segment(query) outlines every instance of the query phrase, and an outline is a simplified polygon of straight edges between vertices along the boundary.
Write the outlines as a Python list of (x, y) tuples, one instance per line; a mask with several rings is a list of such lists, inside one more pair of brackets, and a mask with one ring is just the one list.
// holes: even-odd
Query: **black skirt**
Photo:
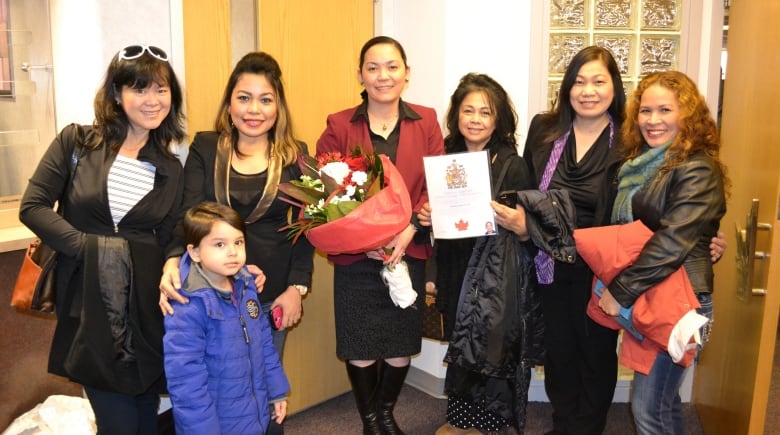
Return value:
[(414, 355), (421, 351), (422, 328), (422, 318), (425, 300), (424, 293), (425, 261), (408, 257), (404, 258), (408, 265), (413, 286), (418, 295), (413, 305), (403, 309), (396, 306), (390, 298), (388, 289), (381, 279), (380, 271), (383, 266), (380, 261), (367, 259), (345, 266), (336, 265), (334, 271), (334, 298), (337, 347), (337, 356), (344, 360), (375, 360)]

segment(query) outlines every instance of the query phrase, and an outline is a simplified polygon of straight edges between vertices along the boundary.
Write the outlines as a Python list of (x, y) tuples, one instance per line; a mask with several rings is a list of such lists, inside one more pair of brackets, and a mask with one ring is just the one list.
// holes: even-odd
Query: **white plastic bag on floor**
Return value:
[(392, 269), (386, 267), (382, 268), (380, 275), (385, 283), (388, 287), (390, 296), (395, 305), (403, 309), (412, 305), (416, 301), (417, 294), (412, 285), (407, 264), (404, 262), (400, 262)]
[(94, 415), (88, 400), (78, 397), (59, 395), (52, 395), (29, 411), (15, 419), (9, 427), (4, 431), (2, 435), (72, 435), (96, 434), (96, 427)]

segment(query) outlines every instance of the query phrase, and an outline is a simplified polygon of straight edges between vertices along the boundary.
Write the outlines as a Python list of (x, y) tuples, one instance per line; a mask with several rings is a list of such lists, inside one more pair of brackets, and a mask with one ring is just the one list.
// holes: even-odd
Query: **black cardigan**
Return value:
[[(164, 257), (164, 246), (170, 237), (182, 192), (182, 166), (175, 157), (167, 156), (157, 144), (149, 143), (141, 149), (137, 159), (152, 163), (156, 168), (154, 187), (122, 220), (115, 230), (108, 203), (107, 182), (108, 172), (117, 154), (103, 143), (92, 149), (80, 147), (93, 135), (92, 128), (73, 124), (64, 128), (51, 144), (39, 163), (23, 196), (20, 208), (20, 220), (58, 252), (57, 281), (57, 322), (49, 360), (49, 371), (87, 385), (132, 394), (148, 391), (164, 391), (162, 356), (162, 316), (158, 307), (159, 285)], [(122, 237), (128, 240), (133, 256), (133, 287), (130, 298), (130, 323), (133, 327), (137, 366), (119, 367), (114, 358), (114, 351), (106, 337), (111, 332), (102, 329), (81, 327), (86, 321), (105, 318), (101, 305), (90, 299), (94, 293), (85, 293), (85, 283), (94, 284), (98, 277), (85, 274), (82, 259), (88, 234)], [(53, 207), (64, 191), (64, 217), (54, 212)], [(71, 186), (67, 186), (71, 169), (76, 171)]]

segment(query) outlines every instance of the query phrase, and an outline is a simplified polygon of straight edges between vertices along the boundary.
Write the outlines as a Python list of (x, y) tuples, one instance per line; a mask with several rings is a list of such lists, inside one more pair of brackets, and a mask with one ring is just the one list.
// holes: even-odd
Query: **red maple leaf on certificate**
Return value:
[(459, 221), (454, 224), (457, 230), (460, 231), (466, 231), (468, 228), (468, 221), (463, 221), (463, 219), (460, 219)]

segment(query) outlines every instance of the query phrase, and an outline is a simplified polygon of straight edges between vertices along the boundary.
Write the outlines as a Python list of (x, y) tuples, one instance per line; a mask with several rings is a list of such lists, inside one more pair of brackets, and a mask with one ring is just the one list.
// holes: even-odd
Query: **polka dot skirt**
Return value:
[(484, 431), (499, 431), (511, 425), (510, 421), (497, 414), (490, 412), (484, 406), (466, 400), (456, 396), (449, 396), (447, 406), (447, 421), (452, 425), (458, 428), (463, 429), (475, 428)]

